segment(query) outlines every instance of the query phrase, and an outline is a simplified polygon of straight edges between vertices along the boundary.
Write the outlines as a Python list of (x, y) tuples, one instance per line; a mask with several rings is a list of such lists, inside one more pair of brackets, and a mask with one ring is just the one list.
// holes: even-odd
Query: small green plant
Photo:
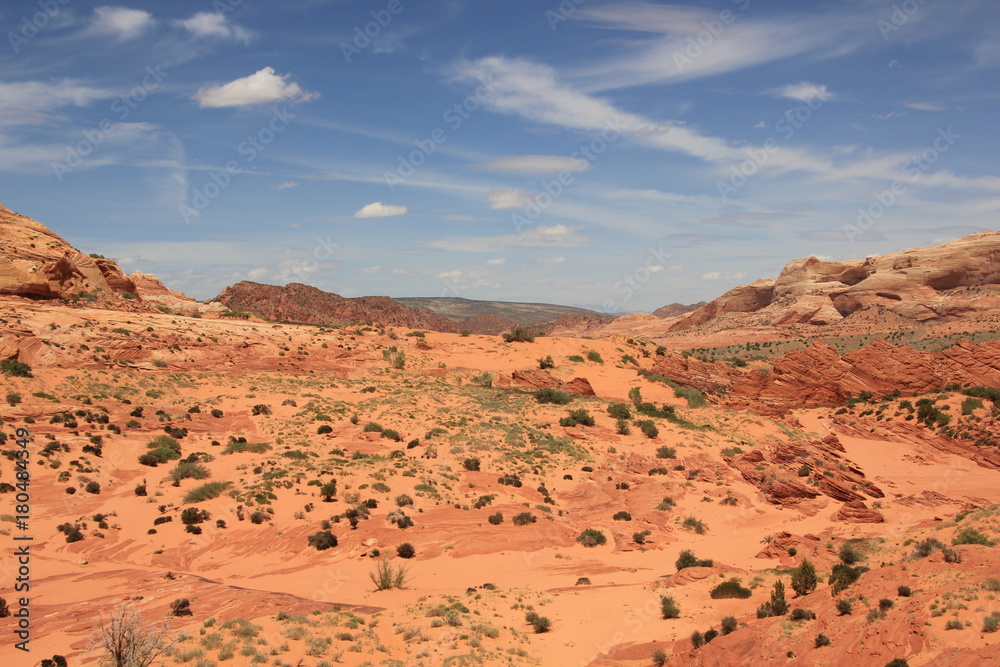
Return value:
[(680, 553), (675, 565), (678, 571), (690, 567), (711, 567), (714, 565), (714, 561), (710, 559), (701, 560), (697, 558), (691, 550), (683, 550)]
[(411, 559), (415, 557), (416, 553), (415, 549), (412, 544), (408, 543), (404, 543), (396, 547), (396, 552), (398, 557), (405, 559)]
[(369, 573), (369, 577), (375, 585), (377, 591), (387, 590), (397, 588), (404, 588), (408, 573), (407, 569), (403, 565), (395, 569), (386, 559), (382, 559), (378, 564), (375, 571)]
[(662, 619), (675, 619), (680, 617), (680, 609), (676, 602), (672, 596), (661, 596), (661, 606), (660, 604)]
[(710, 597), (713, 599), (745, 599), (750, 597), (753, 593), (748, 589), (743, 587), (738, 579), (734, 578), (719, 584), (710, 591)]
[(818, 580), (815, 568), (808, 559), (804, 558), (801, 563), (792, 573), (791, 585), (793, 589), (799, 596), (803, 596), (815, 590), (818, 584)]
[(814, 644), (816, 648), (820, 648), (828, 646), (831, 644), (831, 640), (824, 634), (820, 633), (815, 637)]
[(525, 342), (529, 343), (534, 342), (535, 337), (529, 330), (522, 326), (517, 326), (502, 335), (503, 340), (508, 343), (517, 342)]
[(952, 540), (952, 545), (975, 545), (992, 546), (996, 543), (989, 539), (986, 535), (971, 527), (962, 529)]
[(735, 617), (731, 616), (727, 616), (722, 619), (720, 626), (720, 634), (725, 636), (735, 631), (738, 627), (738, 623)]
[(13, 377), (22, 377), (29, 378), (33, 377), (31, 368), (28, 364), (12, 358), (8, 358), (0, 361), (0, 373)]
[(593, 547), (605, 544), (607, 540), (604, 534), (599, 530), (588, 528), (583, 531), (577, 538), (577, 542), (586, 547)]
[(591, 350), (586, 353), (587, 360), (597, 363), (603, 364), (604, 362), (601, 356), (597, 351)]
[(852, 604), (851, 600), (847, 599), (842, 599), (837, 601), (836, 605), (836, 609), (839, 615), (850, 615), (852, 612)]
[(692, 516), (688, 516), (683, 519), (681, 525), (686, 529), (691, 530), (700, 535), (702, 535), (708, 532), (708, 526), (702, 521)]
[(1000, 627), (1000, 612), (992, 612), (990, 615), (985, 617), (983, 621), (982, 632), (985, 633), (996, 633)]
[(547, 618), (539, 615), (533, 611), (526, 612), (525, 620), (531, 624), (536, 634), (540, 634), (550, 631), (551, 627), (551, 621)]
[(533, 395), (536, 401), (541, 404), (549, 404), (564, 405), (572, 402), (572, 396), (568, 393), (562, 390), (545, 387), (536, 390)]

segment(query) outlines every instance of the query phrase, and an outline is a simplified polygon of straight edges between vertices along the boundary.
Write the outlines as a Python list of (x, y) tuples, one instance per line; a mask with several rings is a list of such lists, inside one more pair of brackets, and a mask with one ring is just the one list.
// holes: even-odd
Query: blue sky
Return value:
[(1000, 8), (993, 0), (808, 2), (745, 0), (676, 4), (574, 0), (185, 1), (109, 5), (78, 0), (5, 1), (0, 18), (0, 203), (46, 223), (78, 248), (116, 258), (125, 269), (155, 273), (170, 286), (203, 300), (241, 279), (270, 283), (303, 282), (345, 295), (436, 296), (555, 302), (623, 313), (712, 298), (733, 286), (776, 275), (787, 261), (807, 255), (846, 260), (934, 243), (996, 226), (999, 207)]

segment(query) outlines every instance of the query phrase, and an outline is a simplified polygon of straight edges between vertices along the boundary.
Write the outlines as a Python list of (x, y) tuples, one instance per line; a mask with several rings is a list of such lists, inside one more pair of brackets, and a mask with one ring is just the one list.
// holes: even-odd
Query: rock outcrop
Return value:
[(730, 320), (728, 326), (760, 325), (785, 326), (806, 324), (817, 325), (834, 324), (859, 311), (878, 308), (914, 322), (948, 321), (957, 317), (996, 309), (996, 295), (982, 295), (969, 288), (1000, 284), (1000, 231), (983, 231), (940, 245), (844, 262), (825, 261), (812, 257), (791, 261), (777, 277), (734, 288), (673, 324), (670, 331), (679, 331), (718, 320), (728, 315), (747, 314)]

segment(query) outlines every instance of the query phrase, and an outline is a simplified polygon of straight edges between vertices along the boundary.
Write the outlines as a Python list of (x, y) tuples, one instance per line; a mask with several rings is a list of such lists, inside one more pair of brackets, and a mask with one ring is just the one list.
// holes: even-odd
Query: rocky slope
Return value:
[(242, 310), (272, 321), (290, 321), (313, 324), (338, 325), (355, 322), (373, 322), (389, 326), (398, 326), (446, 332), (456, 332), (460, 329), (454, 322), (425, 309), (412, 309), (388, 297), (380, 296), (349, 298), (298, 283), (290, 283), (284, 286), (267, 285), (246, 281), (242, 281), (225, 289), (211, 301), (221, 303), (233, 310)]
[(814, 257), (796, 260), (786, 265), (778, 277), (735, 288), (673, 324), (670, 330), (679, 331), (710, 322), (731, 314), (755, 314), (754, 318), (733, 318), (730, 324), (737, 327), (748, 324), (782, 326), (802, 324), (823, 325), (835, 323), (861, 310), (879, 308), (915, 322), (945, 320), (997, 308), (996, 297), (982, 298), (976, 287), (1000, 284), (1000, 231), (983, 231), (940, 245), (843, 262), (823, 261)]

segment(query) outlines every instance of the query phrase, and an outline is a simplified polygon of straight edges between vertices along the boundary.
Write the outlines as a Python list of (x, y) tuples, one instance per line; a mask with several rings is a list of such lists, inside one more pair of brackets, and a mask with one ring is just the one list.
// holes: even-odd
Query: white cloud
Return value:
[(945, 110), (943, 106), (934, 103), (926, 102), (919, 102), (915, 103), (906, 103), (905, 106), (911, 109), (926, 111), (940, 111)]
[(700, 279), (708, 281), (736, 281), (745, 279), (747, 277), (747, 273), (743, 272), (734, 273), (714, 271), (702, 275)]
[(487, 260), (486, 265), (502, 265), (506, 263), (506, 258), (496, 258)]
[(385, 205), (380, 202), (375, 202), (365, 206), (354, 214), (354, 218), (373, 218), (397, 216), (406, 214), (408, 210), (406, 206), (390, 205)]
[(226, 17), (222, 14), (207, 12), (200, 12), (187, 19), (173, 21), (174, 24), (188, 31), (194, 36), (200, 38), (211, 38), (230, 39), (248, 42), (254, 37), (254, 33), (240, 26), (228, 23)]
[(606, 196), (613, 198), (636, 199), (661, 202), (671, 204), (692, 204), (701, 206), (706, 205), (717, 204), (718, 198), (704, 195), (685, 195), (677, 193), (660, 191), (653, 189), (645, 189), (643, 190), (618, 190), (608, 193)]
[(155, 24), (155, 20), (149, 12), (129, 8), (104, 6), (94, 9), (94, 17), (91, 24), (91, 29), (99, 34), (112, 35), (121, 40), (129, 40), (139, 36), (149, 29)]
[(374, 274), (381, 273), (383, 270), (381, 266), (372, 266), (366, 267), (360, 270), (361, 273), (366, 274)]
[(47, 83), (32, 81), (6, 83), (0, 82), (0, 125), (40, 124), (45, 121), (44, 112), (68, 106), (82, 107), (100, 99), (109, 99), (115, 95), (112, 91), (82, 85), (71, 79), (65, 79), (57, 83)]
[(298, 186), (300, 184), (296, 182), (288, 181), (290, 182), (284, 182), (276, 186), (276, 189), (280, 190), (293, 188)]
[(553, 257), (543, 258), (537, 261), (538, 264), (561, 264), (565, 262), (566, 258), (562, 256)]
[(259, 267), (249, 271), (246, 276), (251, 280), (256, 281), (261, 279), (265, 277), (269, 274), (270, 270), (265, 267)]
[(833, 94), (829, 92), (826, 85), (803, 81), (796, 84), (789, 84), (775, 91), (778, 96), (809, 103), (814, 100), (827, 101), (833, 98)]
[(505, 173), (524, 174), (550, 174), (562, 171), (581, 172), (588, 170), (592, 165), (588, 160), (568, 157), (539, 155), (525, 155), (521, 156), (511, 156), (499, 158), (476, 166), (480, 169)]
[(496, 210), (513, 210), (523, 208), (531, 202), (530, 198), (520, 189), (511, 188), (506, 189), (490, 191), (487, 196), (490, 203), (490, 208)]
[[(602, 28), (627, 32), (628, 38), (621, 38), (625, 53), (585, 65), (576, 78), (585, 81), (589, 90), (609, 90), (617, 88), (691, 80), (722, 74), (807, 53), (851, 52), (865, 39), (874, 38), (862, 29), (871, 20), (859, 14), (826, 15), (810, 18), (761, 18), (734, 6), (731, 11), (734, 17), (728, 24), (721, 24), (719, 11), (671, 4), (665, 5), (641, 2), (608, 2), (593, 6), (581, 7), (574, 15)], [(700, 48), (693, 58), (694, 47)]]
[(462, 276), (462, 272), (459, 270), (452, 270), (454, 271), (444, 272), (437, 274), (436, 278), (444, 280), (454, 280), (459, 278)]
[(579, 247), (591, 239), (578, 233), (579, 228), (560, 224), (549, 226), (538, 226), (530, 228), (519, 234), (510, 234), (487, 237), (448, 237), (427, 243), (428, 247), (445, 250), (465, 252), (495, 252), (517, 247), (552, 248)]
[(306, 101), (317, 98), (319, 93), (305, 92), (297, 82), (288, 82), (289, 74), (277, 75), (272, 67), (266, 67), (251, 75), (219, 86), (202, 87), (193, 97), (201, 107), (213, 108), (246, 106), (281, 101), (295, 102)]

